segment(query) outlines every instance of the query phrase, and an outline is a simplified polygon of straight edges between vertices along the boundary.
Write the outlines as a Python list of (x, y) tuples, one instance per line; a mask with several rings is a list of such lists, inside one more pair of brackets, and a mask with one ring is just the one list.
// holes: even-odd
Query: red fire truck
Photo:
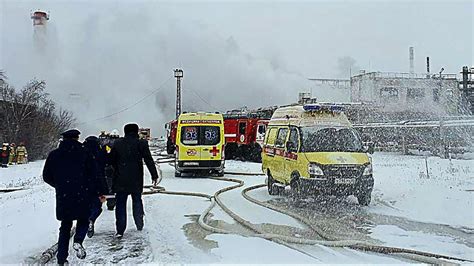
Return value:
[(176, 144), (177, 124), (177, 120), (173, 120), (165, 124), (166, 135), (167, 141), (167, 146), (166, 144), (168, 154), (172, 154), (175, 152), (176, 148)]
[[(226, 145), (225, 146), (225, 159), (231, 159), (240, 158), (246, 160), (259, 162), (261, 159), (262, 144), (264, 139), (266, 127), (270, 118), (275, 108), (271, 108), (259, 109), (250, 111), (243, 109), (229, 111), (224, 114), (224, 128)], [(176, 138), (177, 123), (174, 119), (165, 125), (167, 140), (167, 153), (171, 154), (175, 152)]]

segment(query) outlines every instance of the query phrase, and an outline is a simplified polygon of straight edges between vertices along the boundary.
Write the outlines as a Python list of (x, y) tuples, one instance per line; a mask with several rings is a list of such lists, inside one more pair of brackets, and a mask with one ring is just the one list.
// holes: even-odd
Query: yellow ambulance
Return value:
[(179, 116), (178, 121), (176, 140), (176, 147), (175, 176), (178, 177), (185, 173), (207, 173), (216, 174), (219, 176), (224, 176), (224, 147), (225, 143), (223, 118), (222, 114), (198, 112), (196, 113), (184, 113)]
[(295, 194), (304, 193), (318, 193), (343, 196), (352, 195), (357, 196), (360, 205), (369, 205), (374, 182), (371, 162), (367, 153), (373, 153), (373, 146), (365, 149), (358, 133), (353, 128), (343, 111), (343, 106), (332, 104), (309, 104), (302, 106), (292, 106), (279, 108), (274, 113), (268, 125), (262, 153), (262, 171), (267, 174), (267, 185), (269, 194), (274, 195), (280, 193), (285, 186), (289, 185)]

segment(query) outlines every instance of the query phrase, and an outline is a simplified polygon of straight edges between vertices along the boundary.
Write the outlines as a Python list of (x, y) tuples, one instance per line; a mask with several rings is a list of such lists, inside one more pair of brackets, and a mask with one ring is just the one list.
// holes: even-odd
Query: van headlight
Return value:
[(320, 176), (324, 175), (323, 170), (316, 164), (310, 163), (308, 166), (308, 171), (310, 175), (313, 175)]
[(364, 176), (371, 175), (372, 175), (373, 171), (372, 164), (369, 163), (365, 168), (363, 174)]

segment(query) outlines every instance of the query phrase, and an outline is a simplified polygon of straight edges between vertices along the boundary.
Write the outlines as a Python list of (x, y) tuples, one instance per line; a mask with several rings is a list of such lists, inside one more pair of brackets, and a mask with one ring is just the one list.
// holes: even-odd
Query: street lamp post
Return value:
[(174, 72), (174, 76), (177, 80), (177, 84), (176, 103), (176, 119), (178, 119), (178, 118), (181, 113), (181, 80), (183, 77), (183, 70), (181, 69), (175, 69)]

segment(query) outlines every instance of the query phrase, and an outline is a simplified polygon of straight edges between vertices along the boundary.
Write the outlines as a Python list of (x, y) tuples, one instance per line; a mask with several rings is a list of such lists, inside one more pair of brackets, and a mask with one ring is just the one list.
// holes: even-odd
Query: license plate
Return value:
[(197, 162), (184, 162), (183, 165), (186, 166), (199, 166), (199, 163)]
[(335, 178), (335, 184), (351, 185), (355, 184), (355, 179), (349, 178)]

